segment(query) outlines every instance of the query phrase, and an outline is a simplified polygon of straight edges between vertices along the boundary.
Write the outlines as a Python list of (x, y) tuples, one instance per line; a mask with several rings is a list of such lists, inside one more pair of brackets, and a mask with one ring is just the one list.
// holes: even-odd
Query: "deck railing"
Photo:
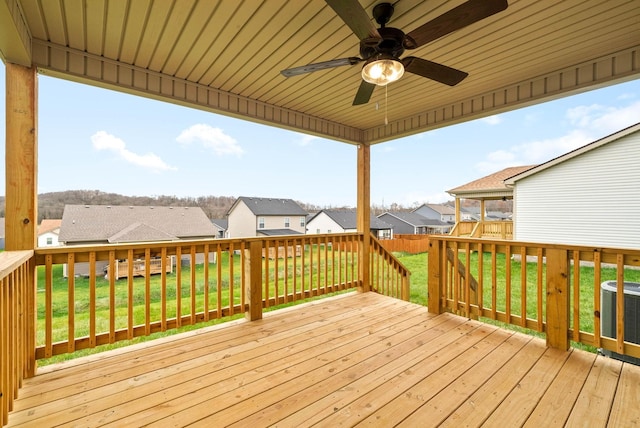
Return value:
[(495, 239), (513, 239), (513, 221), (484, 221), (477, 224), (472, 235), (472, 237)]
[(410, 297), (410, 273), (394, 255), (386, 250), (382, 242), (372, 236), (370, 250), (371, 260), (370, 264), (371, 268), (371, 277), (370, 279), (372, 291), (389, 296), (408, 301)]
[(34, 278), (33, 251), (8, 251), (0, 253), (0, 420), (2, 426), (8, 422), (8, 412), (12, 410), (13, 402), (17, 395), (23, 379), (34, 375), (35, 365), (32, 356), (35, 344), (34, 323), (35, 319), (33, 286)]
[[(221, 239), (202, 241), (180, 241), (145, 244), (123, 244), (92, 246), (71, 246), (36, 249), (35, 264), (41, 268), (38, 283), (38, 329), (36, 355), (38, 359), (117, 342), (185, 326), (245, 313), (252, 319), (261, 318), (262, 309), (362, 286), (358, 265), (358, 252), (363, 238), (362, 234), (330, 234), (293, 237), (272, 237), (241, 239)], [(408, 271), (371, 236), (371, 279), (373, 291), (408, 300)], [(129, 265), (129, 273), (119, 280), (108, 272), (116, 272), (116, 264)], [(173, 273), (166, 264), (176, 261)]]
[(449, 233), (452, 236), (470, 236), (472, 233), (478, 222), (474, 221), (461, 221), (456, 223)]
[(467, 237), (479, 238), (498, 239), (513, 239), (513, 222), (509, 220), (505, 221), (492, 221), (477, 222), (475, 221), (464, 221), (456, 223), (449, 234), (450, 236)]
[[(640, 281), (640, 250), (601, 248), (452, 237), (431, 237), (428, 272), (429, 278), (429, 310), (436, 313), (449, 311), (470, 317), (484, 317), (544, 333), (550, 346), (568, 350), (571, 341), (640, 359), (640, 345), (625, 340), (625, 282)], [(606, 281), (615, 281), (615, 311), (601, 303), (602, 284)], [(604, 316), (611, 322), (614, 334), (604, 335), (601, 330)]]

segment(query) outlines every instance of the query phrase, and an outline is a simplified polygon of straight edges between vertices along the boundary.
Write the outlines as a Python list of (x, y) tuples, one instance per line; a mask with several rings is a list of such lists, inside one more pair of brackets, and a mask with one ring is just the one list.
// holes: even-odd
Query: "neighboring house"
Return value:
[(43, 247), (58, 246), (60, 228), (62, 221), (61, 219), (43, 219), (40, 224), (38, 228), (38, 247)]
[[(356, 210), (338, 210), (324, 209), (310, 217), (307, 224), (307, 234), (316, 234), (339, 233), (357, 232), (357, 215)], [(378, 239), (391, 239), (393, 236), (393, 226), (372, 215), (370, 216), (370, 230)]]
[(224, 218), (225, 219), (212, 219), (211, 221), (214, 226), (217, 230), (217, 237), (220, 238), (225, 238), (228, 226), (228, 219)]
[[(215, 239), (219, 231), (214, 226), (201, 208), (197, 207), (172, 207), (126, 206), (79, 205), (66, 205), (64, 210), (58, 239), (61, 244), (68, 245), (87, 245), (119, 243), (163, 241), (172, 241), (196, 239)], [(88, 263), (76, 263), (75, 268), (75, 275), (88, 275)], [(107, 262), (96, 263), (96, 273), (102, 273)], [(200, 254), (196, 261), (202, 264), (203, 258)], [(183, 255), (183, 262), (189, 259), (190, 255)], [(210, 254), (210, 261), (214, 260), (214, 254)]]
[(486, 216), (488, 220), (493, 220), (504, 221), (511, 220), (512, 218), (512, 213), (510, 212), (494, 211), (488, 211)]
[(570, 244), (604, 247), (640, 248), (640, 133), (640, 123), (625, 129), (565, 154), (529, 170), (505, 179), (506, 184), (513, 187), (514, 203), (513, 215), (514, 223), (514, 240)]
[(478, 207), (461, 207), (460, 210), (460, 215), (461, 221), (480, 221), (481, 218), (480, 213), (480, 208)]
[(426, 218), (439, 220), (446, 223), (451, 223), (455, 222), (455, 209), (449, 205), (441, 204), (424, 204), (414, 210), (411, 212), (419, 214)]
[[(505, 180), (515, 175), (526, 171), (535, 167), (535, 165), (509, 167), (446, 191), (456, 200), (456, 206), (460, 208), (461, 220), (465, 220), (462, 211), (467, 209), (469, 213), (477, 214), (479, 218), (475, 221), (480, 221), (482, 216), (480, 214), (486, 215), (486, 210), (484, 206), (486, 200), (505, 200), (513, 198), (513, 189), (505, 184)], [(478, 208), (471, 207), (461, 208), (460, 200), (463, 199), (477, 200), (481, 202), (481, 206)]]
[(228, 223), (227, 234), (228, 238), (259, 236), (300, 235), (306, 233), (306, 218), (309, 213), (293, 200), (289, 199), (250, 197), (239, 197), (230, 208), (227, 214)]
[(443, 234), (449, 232), (452, 226), (451, 224), (443, 222), (437, 219), (431, 219), (414, 212), (386, 212), (378, 216), (379, 219), (393, 226), (394, 234)]

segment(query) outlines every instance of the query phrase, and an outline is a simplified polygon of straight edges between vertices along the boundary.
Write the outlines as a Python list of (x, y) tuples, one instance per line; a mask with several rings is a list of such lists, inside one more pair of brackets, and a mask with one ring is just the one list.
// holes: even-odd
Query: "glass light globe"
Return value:
[(362, 70), (362, 77), (366, 82), (382, 86), (384, 86), (401, 78), (404, 73), (404, 68), (401, 62), (394, 59), (379, 59), (366, 63)]

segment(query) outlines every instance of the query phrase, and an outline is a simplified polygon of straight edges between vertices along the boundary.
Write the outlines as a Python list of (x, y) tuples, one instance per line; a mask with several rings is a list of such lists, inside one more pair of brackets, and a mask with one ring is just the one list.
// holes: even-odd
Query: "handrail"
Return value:
[(392, 253), (387, 251), (378, 239), (371, 235), (371, 248), (370, 246), (371, 261), (370, 265), (371, 269), (371, 283), (372, 291), (407, 301), (410, 299), (410, 272)]
[[(550, 346), (567, 349), (572, 341), (640, 359), (640, 345), (624, 340), (624, 306), (625, 302), (624, 283), (630, 277), (640, 281), (640, 250), (494, 240), (433, 236), (430, 243), (428, 274), (429, 278), (429, 310), (436, 313), (450, 311), (469, 316), (480, 316), (544, 333)], [(601, 284), (609, 279), (617, 282), (616, 300), (615, 332), (614, 336), (604, 336), (601, 331), (603, 308), (601, 300)], [(452, 262), (445, 256), (449, 250), (458, 255)], [(477, 297), (472, 298), (474, 278), (477, 282)], [(462, 271), (456, 266), (458, 258), (466, 268)]]
[(0, 421), (2, 426), (8, 422), (8, 413), (12, 408), (23, 379), (32, 376), (35, 371), (35, 361), (33, 357), (33, 350), (35, 346), (34, 321), (35, 317), (33, 287), (34, 279), (33, 250), (24, 251), (7, 251), (0, 253)]

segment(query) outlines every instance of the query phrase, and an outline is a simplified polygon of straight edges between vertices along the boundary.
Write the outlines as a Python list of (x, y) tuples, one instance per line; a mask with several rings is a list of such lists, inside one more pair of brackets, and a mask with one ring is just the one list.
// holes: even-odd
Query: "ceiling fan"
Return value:
[(469, 0), (434, 19), (405, 34), (402, 30), (386, 26), (393, 14), (394, 8), (391, 3), (380, 3), (373, 7), (373, 17), (380, 28), (375, 26), (358, 0), (324, 0), (328, 4), (360, 40), (360, 57), (352, 57), (330, 60), (287, 69), (280, 72), (286, 77), (290, 77), (325, 69), (365, 62), (362, 71), (362, 80), (352, 105), (368, 104), (376, 85), (384, 86), (401, 78), (405, 71), (449, 85), (454, 86), (467, 77), (468, 73), (437, 63), (411, 56), (400, 59), (405, 50), (415, 49), (446, 35), (497, 13), (508, 8), (507, 0)]

